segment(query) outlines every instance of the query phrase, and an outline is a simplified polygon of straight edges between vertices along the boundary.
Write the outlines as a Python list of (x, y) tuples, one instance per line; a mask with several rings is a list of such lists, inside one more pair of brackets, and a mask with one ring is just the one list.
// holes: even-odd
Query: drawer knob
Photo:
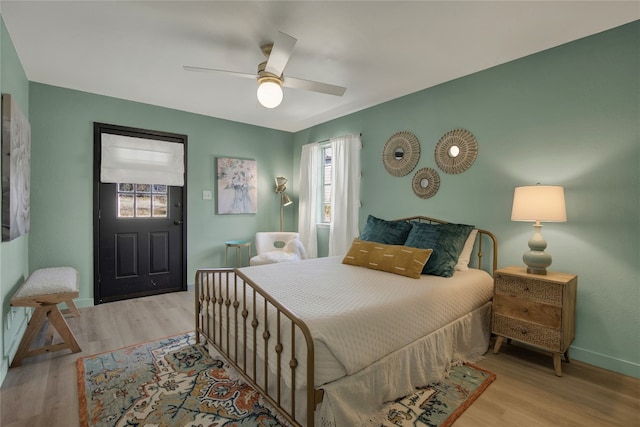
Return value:
[(523, 329), (521, 332), (522, 335), (525, 335), (529, 332), (525, 329)]
[(529, 290), (529, 287), (525, 287), (524, 290), (526, 292), (530, 291)]
[(524, 308), (523, 311), (523, 313), (528, 313), (528, 309), (526, 308)]

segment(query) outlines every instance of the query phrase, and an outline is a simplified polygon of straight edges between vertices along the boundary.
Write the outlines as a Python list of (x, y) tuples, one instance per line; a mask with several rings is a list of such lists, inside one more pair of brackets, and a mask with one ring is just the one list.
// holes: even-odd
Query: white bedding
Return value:
[(466, 315), (490, 301), (492, 294), (493, 281), (490, 275), (480, 270), (456, 271), (452, 278), (423, 275), (419, 280), (341, 263), (342, 257), (329, 257), (291, 263), (273, 264), (239, 269), (248, 277), (306, 322), (315, 341), (315, 387), (330, 382), (346, 375), (352, 375), (399, 349), (404, 347)]

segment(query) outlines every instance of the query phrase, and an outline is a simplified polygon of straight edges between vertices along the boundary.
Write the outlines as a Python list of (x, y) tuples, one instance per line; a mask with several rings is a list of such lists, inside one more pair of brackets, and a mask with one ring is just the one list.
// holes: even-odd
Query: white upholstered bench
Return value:
[[(70, 313), (77, 318), (80, 314), (72, 299), (79, 297), (78, 284), (78, 273), (76, 269), (69, 267), (57, 267), (35, 270), (18, 289), (10, 301), (10, 305), (16, 307), (36, 307), (10, 367), (20, 366), (23, 359), (68, 348), (74, 353), (82, 351), (69, 327), (62, 313)], [(39, 348), (31, 349), (31, 344), (38, 334), (47, 317), (64, 342), (54, 345), (50, 342)], [(58, 304), (63, 302), (67, 304), (67, 310), (62, 311), (58, 308)]]

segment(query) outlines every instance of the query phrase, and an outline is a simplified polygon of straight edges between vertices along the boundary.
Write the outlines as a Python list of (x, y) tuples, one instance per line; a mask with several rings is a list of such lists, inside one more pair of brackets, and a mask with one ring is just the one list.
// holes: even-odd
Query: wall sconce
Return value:
[(546, 269), (551, 263), (552, 259), (550, 255), (544, 251), (547, 244), (541, 233), (541, 222), (567, 222), (564, 189), (560, 186), (545, 186), (539, 185), (531, 186), (515, 187), (511, 217), (511, 221), (534, 221), (534, 235), (528, 240), (529, 251), (524, 253), (523, 260), (527, 267), (527, 272), (533, 274), (539, 274), (543, 275), (547, 273)]
[(280, 231), (283, 232), (283, 215), (284, 207), (292, 204), (293, 202), (291, 198), (285, 193), (286, 187), (286, 183), (289, 181), (285, 178), (280, 176), (275, 178), (276, 187), (275, 192), (280, 195)]

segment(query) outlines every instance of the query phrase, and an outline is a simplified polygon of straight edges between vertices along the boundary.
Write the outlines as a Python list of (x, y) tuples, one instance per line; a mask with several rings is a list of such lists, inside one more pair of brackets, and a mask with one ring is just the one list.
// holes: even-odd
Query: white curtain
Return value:
[(101, 182), (108, 183), (164, 184), (174, 186), (184, 186), (184, 144), (125, 136), (106, 133), (101, 133)]
[(360, 161), (361, 141), (359, 133), (329, 139), (332, 149), (332, 169), (331, 220), (328, 256), (344, 255), (349, 249), (354, 238), (359, 235), (360, 180), (361, 174)]
[(320, 156), (320, 150), (317, 143), (312, 143), (303, 145), (300, 164), (299, 213), (298, 230), (301, 241), (305, 247), (308, 258), (317, 258), (317, 234), (316, 227), (318, 212), (318, 199)]

